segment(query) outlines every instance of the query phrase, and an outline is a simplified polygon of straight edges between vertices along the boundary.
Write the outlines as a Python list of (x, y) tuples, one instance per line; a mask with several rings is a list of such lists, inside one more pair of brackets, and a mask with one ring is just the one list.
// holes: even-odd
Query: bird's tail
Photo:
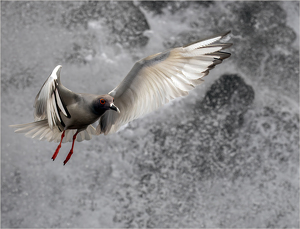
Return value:
[[(37, 121), (31, 123), (12, 125), (9, 127), (18, 128), (14, 131), (17, 133), (25, 133), (26, 138), (27, 137), (34, 138), (40, 140), (46, 140), (50, 142), (52, 141), (59, 142), (61, 138), (62, 131), (59, 130), (56, 126), (51, 129), (50, 129), (47, 118), (43, 120)], [(86, 130), (82, 131), (77, 135), (76, 139), (77, 141), (90, 140), (92, 137), (92, 135), (96, 135), (96, 131), (94, 127), (91, 125), (89, 125)], [(65, 142), (71, 142), (73, 136), (76, 132), (75, 128), (70, 130), (66, 130), (65, 132), (65, 136), (63, 140), (63, 144)]]

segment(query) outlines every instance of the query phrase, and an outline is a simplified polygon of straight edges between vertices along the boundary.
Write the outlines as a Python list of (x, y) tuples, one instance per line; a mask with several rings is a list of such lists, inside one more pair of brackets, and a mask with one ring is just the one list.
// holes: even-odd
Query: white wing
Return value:
[(191, 44), (183, 47), (179, 47), (163, 53), (159, 53), (148, 57), (137, 62), (121, 83), (113, 90), (109, 94), (115, 98), (114, 104), (119, 108), (120, 112), (108, 111), (101, 117), (97, 129), (97, 134), (106, 134), (115, 132), (123, 125), (148, 113), (154, 110), (173, 99), (177, 97), (184, 96), (197, 85), (204, 81), (201, 78), (207, 75), (214, 66), (221, 63), (223, 59), (230, 57), (229, 53), (220, 52), (220, 50), (230, 47), (233, 44), (211, 44), (219, 40), (230, 32), (229, 32), (200, 41)]
[(44, 84), (40, 90), (36, 97), (34, 106), (35, 108), (34, 117), (36, 122), (41, 120), (48, 119), (48, 123), (51, 130), (54, 126), (61, 125), (61, 120), (59, 112), (60, 111), (66, 116), (68, 117), (68, 113), (61, 100), (58, 90), (58, 86), (60, 83), (59, 76), (60, 78), (60, 70), (62, 66), (58, 65), (53, 71)]

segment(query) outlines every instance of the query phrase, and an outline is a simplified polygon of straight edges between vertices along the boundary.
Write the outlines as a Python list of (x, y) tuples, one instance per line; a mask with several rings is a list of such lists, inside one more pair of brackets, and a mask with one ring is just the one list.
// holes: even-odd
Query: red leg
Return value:
[(60, 143), (54, 153), (52, 157), (53, 161), (54, 161), (58, 154), (59, 150), (60, 150), (62, 141), (65, 135), (65, 131), (64, 130), (61, 136), (61, 140)]
[(64, 162), (64, 166), (66, 164), (71, 157), (73, 153), (74, 144), (76, 137), (78, 133), (79, 132), (76, 132), (73, 137), (72, 147)]

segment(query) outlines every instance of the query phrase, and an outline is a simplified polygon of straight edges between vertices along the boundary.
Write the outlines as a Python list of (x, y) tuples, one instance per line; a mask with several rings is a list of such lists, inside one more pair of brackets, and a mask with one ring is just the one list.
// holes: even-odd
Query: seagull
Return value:
[[(15, 133), (25, 133), (25, 136), (42, 140), (60, 142), (52, 157), (53, 162), (58, 154), (62, 143), (72, 141), (72, 147), (64, 162), (64, 165), (68, 162), (73, 153), (75, 139), (79, 142), (92, 139), (92, 135), (109, 134), (117, 132), (122, 126), (146, 114), (159, 108), (163, 105), (176, 98), (187, 95), (189, 91), (193, 89), (204, 81), (203, 79), (215, 65), (219, 64), (232, 54), (221, 51), (231, 46), (231, 43), (215, 43), (230, 33), (230, 30), (228, 32), (213, 36), (209, 38), (149, 56), (136, 62), (128, 74), (119, 85), (107, 94), (101, 95), (82, 93), (76, 93), (63, 86), (60, 79), (61, 65), (56, 66), (41, 88), (35, 99), (34, 106), (34, 122), (25, 124), (11, 125), (11, 127), (16, 128)], [(95, 129), (92, 124), (98, 121), (98, 124)]]

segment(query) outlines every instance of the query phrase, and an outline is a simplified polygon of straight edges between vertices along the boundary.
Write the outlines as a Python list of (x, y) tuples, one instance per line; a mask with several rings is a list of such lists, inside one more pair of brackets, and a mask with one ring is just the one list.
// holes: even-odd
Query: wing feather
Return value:
[(55, 92), (56, 98), (55, 96), (57, 104), (59, 108), (66, 117), (68, 116), (64, 107), (60, 98), (57, 87), (55, 90)]
[(223, 59), (229, 58), (230, 54), (220, 51), (233, 45), (226, 43), (216, 44), (212, 44), (219, 40), (229, 33), (229, 32), (212, 37), (183, 47), (179, 47), (165, 52), (156, 54), (143, 59), (137, 62), (128, 74), (118, 86), (108, 94), (114, 97), (115, 101), (115, 105), (119, 108), (120, 112), (108, 111), (100, 118), (99, 124), (96, 129), (96, 134), (107, 134), (117, 132), (121, 126), (154, 110), (175, 98), (187, 95), (189, 91), (193, 89), (204, 81), (202, 78), (208, 74), (210, 69), (221, 63)]
[[(25, 137), (35, 138), (39, 140), (43, 140), (59, 142), (61, 140), (61, 136), (62, 132), (56, 127), (54, 127), (50, 129), (47, 118), (43, 120), (37, 121), (30, 123), (14, 125), (11, 125), (11, 127), (16, 128), (15, 132), (18, 133), (25, 133)], [(78, 136), (80, 136), (81, 137), (75, 139), (78, 141), (89, 140), (92, 138), (92, 135), (96, 135), (96, 129), (91, 125), (89, 125), (86, 129), (80, 132)], [(69, 130), (65, 130), (65, 136), (63, 140), (63, 142), (69, 142), (73, 140), (73, 136), (77, 130), (73, 129), (67, 129)]]
[(67, 112), (62, 104), (58, 89), (60, 73), (61, 66), (59, 64), (53, 71), (52, 73), (45, 82), (36, 97), (34, 106), (35, 108), (34, 117), (36, 122), (37, 121), (47, 119), (50, 129), (53, 129), (54, 126), (60, 126), (62, 125), (61, 120), (59, 113), (60, 110), (65, 116), (67, 116)]

